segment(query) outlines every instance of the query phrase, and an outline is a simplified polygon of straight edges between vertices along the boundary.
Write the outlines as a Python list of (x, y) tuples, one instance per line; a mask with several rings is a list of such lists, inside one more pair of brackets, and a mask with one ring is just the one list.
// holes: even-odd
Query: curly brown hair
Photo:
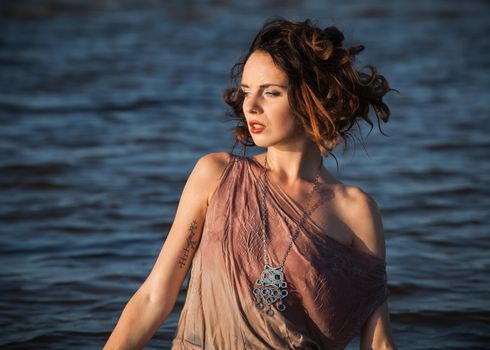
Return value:
[(266, 22), (253, 41), (247, 53), (242, 60), (234, 65), (231, 71), (232, 87), (225, 90), (224, 101), (231, 107), (232, 117), (239, 121), (235, 129), (235, 140), (246, 146), (255, 146), (249, 131), (242, 108), (244, 97), (239, 85), (244, 66), (251, 54), (257, 51), (268, 53), (279, 68), (285, 72), (288, 78), (288, 97), (291, 110), (300, 122), (309, 138), (315, 142), (323, 154), (328, 155), (342, 140), (346, 144), (354, 125), (359, 121), (364, 120), (373, 128), (373, 123), (369, 117), (370, 106), (374, 110), (380, 131), (380, 121), (387, 122), (391, 112), (382, 99), (387, 92), (392, 91), (386, 79), (371, 65), (366, 66), (368, 73), (353, 68), (354, 57), (365, 48), (361, 45), (347, 48), (343, 46), (344, 34), (335, 27), (331, 26), (322, 30), (309, 20), (295, 22), (280, 18), (276, 18)]

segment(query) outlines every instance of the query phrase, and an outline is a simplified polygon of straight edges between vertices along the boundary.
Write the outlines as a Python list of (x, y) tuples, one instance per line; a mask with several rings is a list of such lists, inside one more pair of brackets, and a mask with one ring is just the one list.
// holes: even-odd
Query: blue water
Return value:
[[(297, 19), (312, 18), (324, 26), (335, 24), (345, 31), (348, 43), (366, 45), (358, 64), (374, 63), (400, 93), (387, 97), (393, 118), (384, 128), (388, 138), (375, 131), (366, 139), (366, 152), (360, 145), (345, 155), (339, 150), (339, 179), (360, 186), (374, 196), (382, 210), (386, 232), (391, 316), (395, 340), (400, 349), (490, 349), (490, 256), (489, 251), (490, 165), (489, 160), (490, 6), (487, 1), (284, 1), (115, 1), (50, 0), (46, 1), (3, 1), (0, 6), (0, 330), (1, 349), (101, 349), (125, 304), (149, 273), (173, 220), (181, 189), (196, 160), (205, 153), (232, 150), (233, 139), (221, 94), (228, 83), (228, 70), (244, 51), (263, 21), (272, 14)], [(170, 344), (185, 296), (182, 292), (174, 311), (147, 348), (164, 350)], [(335, 162), (327, 160), (327, 167), (336, 174)]]

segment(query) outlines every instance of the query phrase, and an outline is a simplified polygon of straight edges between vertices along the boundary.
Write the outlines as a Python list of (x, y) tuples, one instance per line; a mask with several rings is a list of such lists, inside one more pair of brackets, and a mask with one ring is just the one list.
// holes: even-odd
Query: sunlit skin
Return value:
[(270, 55), (260, 52), (255, 52), (249, 58), (244, 68), (241, 84), (241, 88), (244, 94), (243, 110), (248, 123), (253, 120), (257, 120), (266, 127), (260, 133), (253, 133), (252, 127), (248, 124), (253, 139), (256, 145), (262, 147), (290, 148), (293, 143), (303, 143), (306, 136), (302, 129), (298, 124), (290, 108), (288, 97), (288, 80), (286, 74), (275, 65)]

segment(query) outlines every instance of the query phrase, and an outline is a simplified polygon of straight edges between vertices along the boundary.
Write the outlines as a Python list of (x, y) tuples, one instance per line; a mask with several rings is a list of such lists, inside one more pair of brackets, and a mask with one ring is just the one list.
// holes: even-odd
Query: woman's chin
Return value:
[(255, 146), (263, 148), (267, 148), (269, 145), (269, 143), (264, 141), (262, 138), (262, 140), (259, 138), (253, 138), (252, 136), (252, 140), (254, 141)]

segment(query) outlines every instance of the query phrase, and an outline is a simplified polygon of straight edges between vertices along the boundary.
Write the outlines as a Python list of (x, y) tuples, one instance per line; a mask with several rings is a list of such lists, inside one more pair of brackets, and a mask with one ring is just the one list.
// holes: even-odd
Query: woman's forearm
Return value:
[(140, 289), (134, 295), (128, 302), (121, 315), (116, 326), (106, 344), (103, 350), (126, 350), (141, 349), (151, 338), (158, 328), (165, 320), (174, 305), (164, 300), (154, 300), (146, 293)]

